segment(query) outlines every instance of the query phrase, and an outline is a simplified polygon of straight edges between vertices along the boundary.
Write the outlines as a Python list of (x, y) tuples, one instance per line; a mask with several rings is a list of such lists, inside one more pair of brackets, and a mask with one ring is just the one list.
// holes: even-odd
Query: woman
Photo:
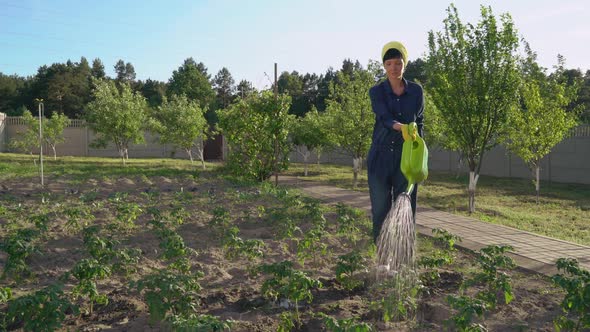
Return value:
[[(382, 59), (387, 76), (386, 80), (372, 87), (369, 91), (373, 111), (375, 115), (375, 124), (372, 139), (372, 144), (368, 156), (368, 181), (372, 208), (373, 230), (373, 235), (375, 243), (381, 230), (382, 224), (394, 201), (407, 187), (407, 181), (403, 175), (400, 168), (403, 141), (402, 126), (411, 122), (417, 122), (419, 135), (423, 135), (423, 121), (424, 103), (422, 87), (418, 84), (407, 80), (403, 77), (408, 58), (407, 51), (402, 43), (394, 41), (386, 44), (382, 50)], [(415, 222), (417, 185), (415, 185), (411, 195), (411, 204)]]

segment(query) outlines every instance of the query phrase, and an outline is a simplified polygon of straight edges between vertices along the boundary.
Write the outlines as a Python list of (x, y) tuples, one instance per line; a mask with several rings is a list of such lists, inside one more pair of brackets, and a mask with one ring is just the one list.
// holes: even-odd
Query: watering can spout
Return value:
[(428, 175), (428, 150), (423, 139), (419, 136), (416, 122), (411, 123), (406, 125), (402, 125), (402, 134), (404, 138), (404, 142), (402, 148), (402, 155), (400, 168), (403, 174), (408, 181), (407, 194), (411, 193), (415, 184), (426, 179)]

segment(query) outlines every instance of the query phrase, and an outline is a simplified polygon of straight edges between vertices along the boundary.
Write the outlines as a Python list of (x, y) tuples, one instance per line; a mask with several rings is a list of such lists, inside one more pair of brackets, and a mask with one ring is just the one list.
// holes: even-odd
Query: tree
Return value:
[(326, 100), (328, 99), (330, 91), (330, 87), (332, 83), (336, 78), (336, 71), (331, 67), (329, 67), (325, 74), (320, 76), (318, 84), (318, 89), (317, 98), (314, 104), (320, 113), (324, 112), (326, 108)]
[(353, 158), (353, 187), (356, 188), (358, 180), (358, 174), (362, 167), (362, 163), (370, 148), (372, 131), (374, 123), (374, 118), (368, 91), (375, 83), (374, 74), (361, 68), (354, 70), (350, 73), (339, 72), (336, 77), (336, 81), (331, 86), (325, 114), (326, 118), (326, 131), (331, 144), (341, 149), (347, 154)]
[(295, 115), (299, 117), (304, 116), (306, 112), (310, 111), (311, 106), (308, 101), (305, 97), (304, 92), (304, 85), (303, 78), (296, 70), (290, 73), (285, 71), (279, 76), (277, 84), (278, 92), (287, 94), (290, 96), (292, 101), (289, 113)]
[(196, 147), (198, 156), (202, 163), (202, 168), (205, 169), (204, 154), (204, 142), (207, 137), (207, 133), (208, 125), (202, 110), (196, 101), (191, 101), (184, 95), (178, 96), (174, 95), (169, 102), (165, 97), (162, 104), (157, 110), (154, 116), (156, 120), (155, 128), (160, 137), (160, 142), (164, 144), (172, 144), (185, 150), (193, 164), (193, 157), (192, 150)]
[(564, 139), (567, 134), (576, 124), (575, 117), (568, 113), (566, 109), (576, 94), (567, 92), (567, 82), (560, 83), (557, 79), (558, 74), (551, 77), (545, 76), (545, 70), (536, 63), (536, 56), (527, 45), (527, 58), (521, 63), (522, 83), (520, 87), (521, 107), (510, 114), (507, 129), (507, 137), (505, 144), (509, 150), (520, 157), (534, 174), (534, 179), (538, 205), (540, 192), (540, 162), (551, 151), (553, 147)]
[[(33, 155), (33, 151), (39, 147), (40, 140), (39, 133), (39, 120), (31, 115), (33, 114), (29, 110), (25, 110), (22, 116), (23, 122), (25, 126), (25, 131), (18, 133), (16, 137), (12, 139), (9, 144), (10, 148), (16, 151), (20, 151), (29, 152), (32, 157)], [(36, 165), (36, 160), (33, 156), (33, 160)]]
[(16, 75), (10, 75), (10, 76), (0, 73), (0, 112), (8, 114), (9, 116), (14, 115), (22, 115), (18, 113), (19, 109), (22, 105), (21, 98), (22, 100), (22, 95), (27, 79), (20, 77)]
[(413, 61), (409, 61), (406, 68), (404, 72), (404, 77), (409, 80), (417, 82), (421, 84), (427, 84), (426, 67), (426, 63), (422, 58), (418, 58)]
[(469, 23), (465, 25), (460, 21), (456, 7), (452, 4), (447, 10), (448, 15), (444, 22), (444, 32), (429, 32), (429, 54), (427, 60), (427, 75), (429, 79), (428, 90), (440, 112), (447, 134), (455, 138), (462, 154), (468, 163), (470, 172), (469, 187), (469, 213), (475, 212), (475, 192), (484, 154), (497, 143), (496, 139), (505, 123), (509, 112), (517, 102), (518, 73), (516, 63), (516, 50), (518, 46), (518, 38), (509, 14), (500, 15), (501, 28), (489, 7), (481, 6), (481, 21), (475, 26)]
[(296, 120), (292, 127), (291, 135), (292, 141), (295, 146), (296, 152), (302, 155), (304, 159), (304, 175), (308, 176), (308, 159), (312, 151), (317, 151), (328, 145), (327, 136), (322, 123), (320, 115), (314, 106), (311, 112), (306, 113), (304, 117), (298, 118)]
[(565, 63), (566, 61), (564, 56), (558, 53), (557, 58), (557, 65), (554, 66), (555, 71), (549, 76), (557, 82), (564, 85), (565, 87), (566, 96), (570, 101), (566, 108), (567, 112), (576, 117), (582, 116), (586, 105), (579, 101), (578, 100), (578, 93), (584, 85), (584, 77), (582, 73), (579, 69), (565, 69)]
[(28, 98), (26, 105), (30, 108), (36, 108), (32, 96), (43, 99), (45, 102), (46, 115), (51, 117), (54, 112), (58, 112), (64, 114), (69, 118), (78, 118), (82, 116), (84, 107), (89, 100), (91, 95), (91, 87), (90, 83), (91, 73), (91, 69), (86, 59), (82, 57), (79, 63), (72, 63), (69, 59), (65, 64), (59, 63), (52, 64), (50, 67), (44, 66), (40, 67), (36, 76), (31, 85)]
[(193, 58), (189, 58), (184, 61), (183, 65), (173, 72), (172, 76), (169, 81), (167, 93), (170, 98), (173, 94), (180, 95), (185, 94), (189, 100), (197, 101), (202, 109), (208, 108), (215, 98), (215, 93), (209, 80), (208, 74), (206, 72), (206, 67), (201, 63), (197, 64)]
[(97, 79), (102, 79), (106, 78), (105, 68), (103, 63), (102, 62), (99, 58), (95, 58), (92, 63), (91, 76)]
[(584, 80), (582, 85), (580, 88), (577, 101), (581, 105), (583, 110), (580, 115), (580, 121), (586, 124), (590, 124), (590, 70), (587, 70), (584, 76)]
[(93, 143), (94, 146), (101, 147), (106, 147), (109, 142), (113, 142), (117, 149), (124, 165), (128, 155), (128, 150), (129, 144), (134, 143), (136, 144), (145, 142), (144, 133), (145, 125), (148, 119), (146, 110), (147, 106), (145, 98), (138, 93), (133, 93), (130, 88), (129, 84), (122, 84), (120, 92), (112, 81), (104, 81), (96, 80), (93, 94), (94, 100), (87, 105), (87, 120), (89, 127), (95, 131), (98, 136)]
[(231, 74), (227, 68), (223, 67), (217, 74), (213, 80), (213, 87), (216, 93), (216, 100), (217, 108), (227, 108), (233, 100), (235, 92), (235, 82)]
[(237, 88), (237, 95), (242, 99), (247, 97), (256, 92), (256, 90), (253, 86), (252, 83), (246, 80), (241, 80), (238, 85)]
[(131, 83), (135, 80), (136, 76), (135, 70), (132, 64), (128, 62), (126, 64), (122, 59), (118, 60), (114, 67), (116, 75), (116, 78), (117, 82), (124, 83)]
[(58, 113), (54, 113), (51, 118), (43, 122), (43, 139), (52, 149), (55, 161), (57, 158), (56, 148), (57, 144), (64, 142), (65, 138), (63, 134), (66, 127), (71, 123), (70, 119), (66, 116), (62, 114)]
[(144, 83), (140, 82), (141, 86), (139, 90), (144, 97), (146, 98), (147, 102), (150, 107), (155, 108), (161, 105), (166, 95), (166, 83), (155, 80), (147, 79)]
[(294, 117), (287, 113), (290, 105), (290, 96), (282, 94), (276, 98), (271, 91), (264, 91), (259, 94), (253, 94), (248, 97), (239, 100), (226, 109), (218, 109), (219, 126), (227, 141), (230, 150), (227, 165), (228, 169), (235, 175), (243, 176), (260, 181), (268, 179), (275, 169), (275, 160), (278, 165), (278, 171), (286, 169), (288, 165), (288, 155), (291, 150), (288, 138), (289, 130)]

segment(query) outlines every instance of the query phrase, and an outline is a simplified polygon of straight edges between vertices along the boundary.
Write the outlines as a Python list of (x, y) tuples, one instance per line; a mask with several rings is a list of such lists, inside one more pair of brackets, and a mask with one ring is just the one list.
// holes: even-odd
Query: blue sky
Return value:
[[(247, 79), (259, 88), (269, 87), (274, 63), (278, 63), (279, 72), (296, 70), (301, 73), (323, 73), (330, 67), (339, 68), (345, 58), (357, 59), (364, 65), (371, 59), (378, 60), (382, 44), (393, 39), (406, 43), (411, 60), (427, 52), (427, 31), (440, 31), (450, 2), (439, 0), (422, 1), (340, 0), (301, 0), (297, 1), (267, 0), (218, 0), (214, 1), (198, 0), (139, 1), (111, 0), (96, 1), (64, 0), (0, 0), (0, 72), (5, 74), (34, 75), (39, 66), (56, 62), (77, 61), (84, 55), (90, 62), (97, 57), (105, 64), (107, 75), (114, 76), (113, 67), (118, 59), (133, 63), (139, 80), (149, 78), (166, 81), (188, 56), (205, 64), (213, 77), (225, 65), (236, 80)], [(487, 1), (461, 0), (454, 2), (463, 21), (475, 23), (479, 20), (479, 5), (491, 5), (495, 15), (510, 13), (519, 32), (538, 54), (540, 64), (550, 69), (555, 63), (558, 53), (565, 55), (567, 68), (590, 69), (590, 12), (587, 0), (503, 0)]]

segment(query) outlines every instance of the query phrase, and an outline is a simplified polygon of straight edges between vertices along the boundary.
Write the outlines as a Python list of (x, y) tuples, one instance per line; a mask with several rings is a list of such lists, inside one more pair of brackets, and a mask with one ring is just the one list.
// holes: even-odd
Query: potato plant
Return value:
[(476, 261), (483, 270), (478, 273), (472, 278), (465, 281), (462, 287), (466, 288), (472, 285), (483, 284), (485, 288), (475, 296), (484, 301), (490, 309), (495, 309), (498, 302), (497, 293), (503, 294), (503, 302), (508, 305), (514, 298), (512, 290), (510, 275), (501, 270), (513, 269), (516, 265), (513, 259), (505, 255), (506, 251), (513, 250), (513, 247), (504, 245), (490, 245), (479, 250), (476, 257)]
[(223, 242), (223, 246), (225, 251), (225, 256), (229, 259), (234, 259), (239, 257), (243, 257), (251, 261), (261, 257), (263, 257), (266, 246), (262, 240), (254, 239), (250, 239), (244, 240), (238, 236), (239, 230), (235, 225), (229, 229)]
[(182, 315), (182, 317), (188, 317), (196, 312), (199, 301), (198, 293), (201, 289), (198, 279), (204, 275), (200, 272), (194, 273), (179, 273), (175, 271), (163, 269), (145, 276), (135, 282), (131, 282), (131, 287), (136, 288), (138, 292), (142, 293), (145, 300), (148, 306), (150, 317), (150, 324), (154, 324), (163, 320), (168, 317), (173, 316)]
[(440, 278), (439, 269), (444, 266), (452, 264), (454, 260), (456, 250), (455, 243), (461, 241), (461, 238), (443, 229), (436, 228), (431, 231), (434, 235), (434, 242), (443, 247), (443, 249), (435, 249), (431, 255), (423, 256), (418, 260), (417, 265), (426, 269), (421, 275), (421, 279), (425, 282), (435, 282)]
[(322, 283), (318, 280), (311, 278), (304, 272), (293, 268), (293, 263), (289, 261), (284, 261), (277, 263), (260, 265), (257, 271), (272, 276), (265, 280), (262, 286), (261, 290), (264, 296), (275, 301), (283, 298), (294, 302), (296, 320), (299, 326), (301, 323), (299, 312), (299, 301), (305, 301), (312, 302), (313, 298), (311, 291), (313, 288), (322, 288)]
[(20, 326), (26, 331), (54, 331), (60, 328), (67, 314), (71, 313), (77, 315), (79, 311), (77, 306), (73, 305), (69, 300), (67, 296), (63, 293), (62, 286), (54, 284), (37, 291), (31, 294), (22, 296), (9, 301), (4, 324), (4, 329), (13, 329)]
[(336, 279), (344, 288), (348, 290), (352, 290), (364, 284), (362, 280), (355, 279), (354, 274), (359, 271), (367, 269), (368, 265), (367, 259), (357, 250), (353, 250), (352, 252), (339, 256), (336, 266), (335, 270), (336, 274)]
[(561, 258), (557, 260), (557, 269), (565, 274), (557, 274), (552, 277), (553, 282), (567, 292), (561, 303), (563, 314), (554, 320), (555, 329), (558, 331), (582, 331), (590, 329), (590, 272), (580, 267), (577, 259), (565, 258)]
[(172, 315), (167, 320), (171, 325), (173, 330), (180, 332), (201, 331), (220, 332), (230, 330), (233, 323), (233, 320), (221, 320), (215, 316), (205, 315), (189, 314), (188, 316), (184, 315)]
[(74, 277), (79, 283), (72, 288), (72, 296), (76, 299), (80, 297), (87, 297), (89, 300), (88, 314), (92, 314), (94, 303), (101, 304), (108, 304), (108, 297), (104, 294), (99, 293), (96, 282), (110, 276), (112, 272), (110, 268), (97, 260), (92, 258), (88, 259), (83, 259), (76, 264), (68, 274)]
[(353, 317), (351, 318), (337, 319), (333, 317), (320, 312), (321, 313), (316, 314), (317, 317), (322, 318), (327, 331), (334, 332), (370, 332), (374, 331), (373, 327), (367, 323), (361, 322), (357, 322), (357, 319)]
[(0, 244), (0, 250), (6, 252), (7, 256), (2, 277), (10, 276), (18, 280), (23, 276), (29, 276), (31, 273), (26, 261), (32, 254), (39, 253), (38, 238), (40, 234), (39, 230), (35, 229), (26, 228), (24, 229), (18, 229), (10, 233), (4, 238)]

